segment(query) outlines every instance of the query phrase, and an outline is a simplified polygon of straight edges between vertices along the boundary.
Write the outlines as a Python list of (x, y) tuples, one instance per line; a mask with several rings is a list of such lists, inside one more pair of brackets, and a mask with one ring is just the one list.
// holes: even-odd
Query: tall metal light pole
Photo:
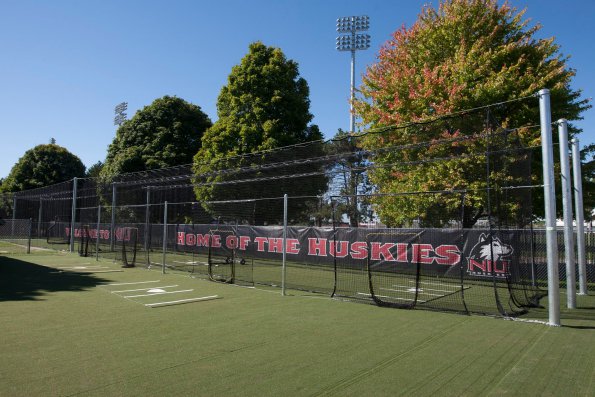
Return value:
[(370, 35), (366, 34), (357, 34), (356, 32), (369, 30), (369, 16), (351, 16), (349, 17), (342, 17), (337, 19), (337, 32), (348, 34), (341, 35), (336, 38), (336, 49), (340, 51), (351, 51), (351, 80), (350, 103), (350, 133), (354, 132), (355, 117), (353, 107), (355, 92), (355, 52), (358, 50), (364, 50), (370, 48)]

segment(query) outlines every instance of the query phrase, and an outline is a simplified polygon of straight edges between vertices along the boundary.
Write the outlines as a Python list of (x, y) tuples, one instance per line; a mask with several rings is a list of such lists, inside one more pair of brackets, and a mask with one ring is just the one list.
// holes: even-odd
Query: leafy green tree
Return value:
[(95, 178), (99, 177), (104, 164), (100, 161), (98, 161), (90, 167), (88, 168), (86, 173), (86, 177)]
[(359, 223), (365, 221), (370, 210), (370, 204), (369, 199), (365, 195), (372, 192), (372, 187), (369, 182), (366, 170), (369, 163), (366, 157), (357, 146), (357, 139), (348, 133), (340, 129), (327, 144), (327, 150), (336, 160), (331, 171), (333, 178), (331, 185), (332, 194), (342, 196), (336, 199), (336, 206), (335, 208), (337, 220), (341, 220), (344, 214), (349, 221), (350, 226), (355, 227), (359, 226)]
[[(195, 192), (199, 201), (242, 199), (269, 197), (280, 197), (284, 195), (316, 196), (326, 189), (326, 179), (322, 171), (309, 179), (292, 179), (289, 175), (316, 171), (315, 167), (299, 164), (299, 159), (323, 153), (322, 135), (316, 125), (308, 125), (313, 117), (309, 110), (309, 88), (306, 81), (299, 75), (297, 63), (287, 59), (280, 49), (266, 46), (259, 41), (250, 45), (248, 54), (232, 69), (227, 85), (222, 88), (217, 101), (218, 121), (203, 135), (201, 148), (194, 158)], [(276, 221), (283, 215), (277, 206), (270, 203), (254, 210), (254, 222)], [(289, 211), (297, 218), (306, 205), (304, 201)], [(281, 147), (311, 142), (305, 146), (296, 146), (289, 150), (271, 150)], [(206, 209), (214, 215), (218, 212), (214, 207), (204, 204)], [(237, 183), (238, 179), (251, 182)]]
[(70, 180), (76, 177), (83, 177), (85, 174), (85, 167), (79, 158), (63, 147), (55, 144), (41, 144), (25, 152), (25, 153), (13, 167), (2, 185), (3, 192), (14, 192), (42, 187)]
[[(432, 124), (400, 128), (392, 128), (431, 119), (457, 111), (534, 95), (540, 88), (548, 88), (551, 92), (553, 119), (579, 120), (581, 112), (589, 107), (587, 100), (580, 99), (581, 92), (573, 90), (570, 85), (574, 73), (552, 39), (536, 39), (535, 34), (541, 26), (529, 27), (528, 21), (523, 20), (524, 11), (520, 12), (505, 3), (499, 6), (496, 0), (443, 0), (437, 9), (426, 5), (412, 27), (398, 29), (379, 52), (378, 61), (367, 69), (361, 88), (362, 99), (356, 100), (355, 108), (364, 123), (375, 129), (389, 128), (387, 132), (370, 135), (362, 139), (362, 147), (372, 150), (390, 146), (397, 148), (403, 145), (452, 139), (449, 145), (430, 145), (409, 150), (380, 151), (373, 159), (377, 166), (370, 171), (370, 177), (380, 193), (392, 194), (411, 191), (470, 190), (465, 198), (463, 225), (468, 228), (489, 212), (486, 194), (486, 156), (471, 155), (496, 148), (505, 149), (539, 144), (539, 129), (526, 128), (515, 131), (513, 142), (505, 137), (504, 129), (537, 124), (539, 119), (537, 99), (494, 108), (490, 112), (445, 119)], [(456, 195), (418, 195), (378, 198), (381, 220), (390, 225), (399, 225), (417, 216), (422, 224), (439, 225), (446, 219), (456, 219), (460, 217), (461, 199)], [(501, 163), (490, 170), (491, 187), (527, 183), (520, 171), (533, 159), (539, 161), (539, 155), (506, 155), (512, 158), (508, 164)], [(461, 141), (456, 139), (487, 132), (495, 132), (493, 139)], [(522, 209), (511, 201), (506, 211), (519, 215)], [(415, 161), (441, 157), (454, 159), (427, 163)], [(518, 215), (516, 224), (527, 220)], [(571, 125), (569, 129), (572, 135), (578, 131)], [(495, 119), (501, 129), (494, 131)]]
[(145, 107), (137, 112), (132, 119), (125, 121), (118, 129), (115, 137), (108, 149), (107, 157), (100, 173), (102, 177), (107, 178), (122, 173), (149, 170), (191, 163), (194, 155), (201, 146), (201, 139), (203, 132), (213, 124), (199, 106), (187, 102), (181, 98), (165, 96), (156, 100), (150, 105)]

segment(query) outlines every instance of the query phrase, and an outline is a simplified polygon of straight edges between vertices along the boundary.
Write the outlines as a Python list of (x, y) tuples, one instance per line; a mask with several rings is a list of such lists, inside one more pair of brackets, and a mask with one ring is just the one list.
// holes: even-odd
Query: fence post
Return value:
[(283, 203), (284, 207), (283, 214), (283, 232), (282, 261), (282, 271), (281, 284), (282, 296), (286, 296), (286, 260), (287, 238), (287, 228), (288, 206), (288, 195), (284, 193)]
[(14, 238), (15, 230), (16, 217), (17, 207), (17, 198), (16, 194), (13, 194), (13, 208), (12, 219), (11, 232), (11, 236), (13, 236)]
[(39, 203), (38, 219), (37, 232), (37, 238), (40, 238), (41, 236), (41, 232), (42, 214), (43, 200), (40, 196)]
[(147, 186), (146, 199), (145, 220), (144, 241), (144, 248), (145, 252), (148, 252), (149, 226), (150, 228), (149, 220), (150, 222), (150, 188), (151, 187)]
[(115, 239), (114, 233), (115, 231), (115, 213), (116, 207), (117, 193), (116, 182), (112, 182), (112, 193), (111, 214), (110, 237), (110, 251), (112, 252), (114, 251)]
[(565, 249), (566, 271), (567, 308), (572, 309), (576, 309), (576, 278), (575, 267), (574, 244), (574, 233), (572, 211), (572, 201), (570, 177), (567, 119), (561, 119), (557, 121), (558, 127), (560, 151), (561, 177), (562, 200), (563, 208), (564, 230), (564, 243)]
[(101, 209), (101, 205), (98, 206), (97, 219), (97, 224), (96, 231), (97, 235), (96, 240), (96, 261), (99, 261), (99, 249), (100, 229)]
[(31, 244), (32, 226), (32, 218), (29, 218), (28, 239), (27, 250), (27, 254), (30, 254), (31, 250)]
[(330, 198), (332, 214), (333, 238), (333, 246), (335, 247), (333, 255), (333, 271), (334, 275), (333, 282), (333, 290), (330, 297), (334, 297), (337, 291), (338, 278), (337, 277), (337, 265), (336, 246), (337, 248), (336, 239), (337, 232), (336, 221), (337, 223), (336, 216), (336, 211), (337, 203), (335, 200), (335, 196), (331, 196)]
[(579, 143), (579, 139), (572, 139), (572, 149), (573, 171), (574, 191), (575, 207), (577, 230), (577, 250), (579, 281), (579, 295), (588, 295), (587, 283), (586, 262), (585, 240), (584, 221), (583, 195), (582, 182), (582, 175), (580, 158)]
[(164, 216), (163, 223), (164, 221), (163, 230), (163, 238), (162, 251), (163, 249), (162, 258), (162, 274), (165, 274), (166, 260), (167, 238), (167, 223), (168, 203), (169, 202), (165, 201), (164, 206)]
[(539, 98), (542, 154), (542, 161), (546, 233), (547, 258), (548, 278), (549, 325), (556, 326), (560, 326), (559, 289), (558, 254), (557, 246), (555, 192), (554, 172), (550, 99), (550, 91), (547, 89), (543, 89), (538, 92)]
[(74, 237), (76, 214), (77, 189), (78, 182), (78, 178), (74, 176), (73, 181), (73, 191), (71, 211), (71, 217), (70, 240), (70, 253), (74, 252), (74, 241), (75, 235)]

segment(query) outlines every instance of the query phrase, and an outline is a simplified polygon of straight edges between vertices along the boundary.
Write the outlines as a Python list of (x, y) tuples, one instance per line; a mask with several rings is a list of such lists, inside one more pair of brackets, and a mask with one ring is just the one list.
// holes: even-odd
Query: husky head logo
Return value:
[(498, 276), (505, 276), (508, 272), (509, 263), (506, 259), (513, 253), (513, 248), (509, 245), (503, 243), (498, 237), (492, 237), (490, 245), (490, 239), (487, 235), (482, 233), (479, 238), (475, 246), (472, 248), (468, 257), (468, 273), (478, 275), (490, 275), (494, 272)]

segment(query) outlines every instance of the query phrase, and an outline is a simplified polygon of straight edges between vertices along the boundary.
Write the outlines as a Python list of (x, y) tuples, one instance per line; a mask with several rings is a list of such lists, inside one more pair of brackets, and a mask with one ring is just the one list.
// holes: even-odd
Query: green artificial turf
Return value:
[[(34, 254), (0, 258), (0, 396), (167, 396), (261, 396), (265, 395), (306, 396), (331, 395), (341, 396), (400, 395), (430, 396), (523, 395), (595, 395), (595, 297), (579, 296), (579, 310), (562, 310), (562, 327), (552, 327), (528, 320), (547, 320), (547, 308), (534, 310), (520, 321), (419, 310), (399, 310), (334, 300), (322, 295), (288, 290), (288, 296), (281, 296), (279, 288), (247, 288), (211, 282), (204, 279), (138, 268), (124, 269), (109, 261), (66, 254)], [(155, 308), (144, 304), (215, 295), (220, 299)], [(147, 291), (123, 291), (162, 286), (164, 291), (193, 290), (185, 292), (139, 297)]]

